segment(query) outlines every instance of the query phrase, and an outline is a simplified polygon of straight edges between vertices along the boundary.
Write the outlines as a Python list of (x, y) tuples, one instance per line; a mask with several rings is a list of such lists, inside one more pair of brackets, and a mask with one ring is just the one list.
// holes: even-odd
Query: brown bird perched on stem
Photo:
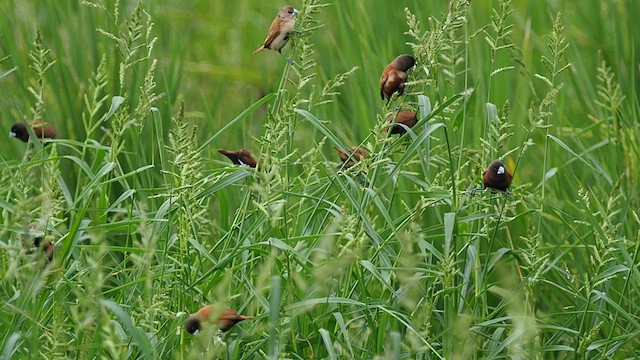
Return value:
[[(54, 139), (57, 137), (57, 133), (54, 127), (47, 123), (40, 120), (34, 120), (31, 124), (32, 131), (37, 137), (41, 139), (45, 138)], [(26, 143), (29, 139), (29, 133), (27, 129), (27, 124), (23, 122), (19, 122), (12, 125), (9, 135), (18, 139)]]
[(347, 169), (355, 165), (355, 162), (360, 160), (369, 155), (368, 151), (362, 148), (356, 146), (352, 146), (345, 149), (350, 153), (348, 154), (341, 149), (335, 146), (336, 151), (337, 151), (340, 158), (344, 165), (344, 168)]
[(186, 321), (185, 328), (190, 334), (194, 334), (201, 329), (203, 323), (214, 323), (223, 333), (229, 330), (236, 324), (244, 320), (254, 319), (254, 317), (241, 315), (237, 314), (234, 310), (226, 308), (226, 309), (216, 305), (207, 305), (198, 310), (196, 313), (191, 315)]
[(405, 128), (399, 124), (405, 125), (406, 127), (411, 128), (417, 123), (417, 117), (415, 112), (411, 111), (405, 111), (399, 111), (396, 115), (392, 115), (387, 118), (388, 122), (395, 123), (390, 129), (389, 132), (391, 134), (399, 134), (401, 135), (407, 132)]
[(400, 95), (402, 95), (404, 91), (404, 85), (407, 80), (407, 76), (406, 72), (415, 65), (415, 60), (413, 56), (406, 54), (397, 56), (390, 64), (388, 64), (385, 68), (380, 79), (380, 94), (383, 101), (386, 97), (388, 105), (394, 92), (396, 92)]
[(223, 149), (218, 149), (219, 153), (224, 155), (230, 159), (235, 165), (245, 165), (255, 169), (257, 162), (250, 152), (247, 150), (243, 149), (235, 151), (231, 151)]
[[(509, 194), (509, 188), (512, 182), (512, 175), (502, 161), (498, 160), (494, 160), (486, 169), (483, 173), (482, 178), (485, 189), (488, 188), (505, 192), (507, 194)], [(472, 192), (473, 196), (475, 193), (475, 188)]]
[(284, 56), (281, 51), (288, 41), (291, 33), (292, 32), (296, 21), (295, 16), (300, 12), (291, 5), (287, 5), (281, 8), (271, 25), (263, 45), (254, 51), (253, 54), (266, 49), (277, 51), (284, 57), (287, 62), (292, 63), (291, 59)]

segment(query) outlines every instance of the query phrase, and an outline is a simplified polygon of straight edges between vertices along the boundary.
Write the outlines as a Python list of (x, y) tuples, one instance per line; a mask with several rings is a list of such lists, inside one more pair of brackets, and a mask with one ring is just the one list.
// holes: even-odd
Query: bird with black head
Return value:
[[(509, 194), (509, 188), (512, 182), (513, 178), (512, 174), (501, 160), (494, 160), (484, 171), (482, 175), (482, 179), (483, 183), (485, 189), (490, 188), (492, 192), (497, 191), (501, 191), (506, 193), (504, 194)], [(475, 195), (476, 189), (471, 190), (471, 196)]]
[(251, 316), (240, 315), (235, 311), (228, 308), (224, 308), (218, 305), (208, 305), (203, 307), (189, 317), (185, 324), (185, 330), (191, 334), (194, 334), (201, 330), (205, 324), (215, 324), (223, 333), (229, 330), (239, 322), (255, 318)]
[[(57, 139), (57, 134), (56, 129), (52, 125), (40, 120), (34, 120), (31, 124), (31, 128), (35, 136), (41, 139)], [(29, 139), (29, 133), (27, 129), (27, 124), (23, 122), (19, 122), (12, 125), (9, 135), (26, 143)]]
[(252, 168), (256, 168), (257, 162), (253, 156), (250, 151), (244, 149), (233, 151), (222, 149), (218, 149), (219, 153), (226, 156), (228, 158), (236, 165), (243, 165), (248, 166)]

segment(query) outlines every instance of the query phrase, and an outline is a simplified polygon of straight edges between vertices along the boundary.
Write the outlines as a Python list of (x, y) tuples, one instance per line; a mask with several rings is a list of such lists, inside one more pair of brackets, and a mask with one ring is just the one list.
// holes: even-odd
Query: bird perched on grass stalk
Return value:
[(389, 64), (385, 68), (380, 79), (380, 94), (383, 101), (386, 97), (388, 104), (391, 99), (394, 92), (396, 92), (400, 95), (402, 95), (404, 91), (404, 85), (407, 80), (407, 71), (415, 65), (415, 59), (412, 55), (404, 54), (398, 56)]
[(296, 20), (296, 15), (300, 12), (291, 5), (286, 5), (279, 11), (272, 23), (262, 46), (255, 50), (252, 54), (268, 49), (276, 51), (282, 55), (289, 64), (293, 61), (289, 58), (285, 57), (281, 52), (282, 48), (286, 45), (290, 38), (290, 34), (293, 30)]
[(216, 305), (208, 305), (203, 307), (189, 317), (185, 324), (185, 329), (191, 334), (195, 334), (206, 324), (214, 324), (223, 332), (230, 330), (236, 323), (246, 320), (252, 319), (255, 317), (236, 314), (234, 310)]
[(355, 165), (356, 161), (359, 161), (365, 157), (369, 156), (369, 152), (365, 149), (356, 146), (352, 146), (345, 149), (349, 152), (348, 153), (337, 147), (335, 147), (336, 151), (337, 151), (340, 158), (343, 163), (344, 168), (347, 169)]
[[(35, 136), (41, 139), (47, 138), (52, 139), (57, 138), (57, 134), (56, 130), (52, 125), (45, 122), (41, 120), (34, 120), (31, 124), (32, 130)], [(27, 129), (27, 124), (23, 122), (19, 122), (12, 125), (9, 135), (18, 139), (26, 143), (29, 139), (29, 133)]]
[[(483, 173), (482, 177), (483, 183), (485, 189), (489, 188), (493, 191), (497, 190), (509, 194), (509, 188), (512, 182), (512, 174), (507, 168), (502, 161), (498, 160), (494, 160), (486, 169)], [(471, 190), (471, 195), (473, 196), (477, 189)]]
[(399, 134), (401, 135), (407, 132), (406, 128), (400, 125), (401, 124), (408, 128), (412, 128), (417, 122), (417, 117), (415, 112), (403, 110), (398, 112), (394, 115), (389, 116), (387, 119), (389, 123), (396, 123), (390, 127), (389, 134)]
[(218, 149), (219, 153), (224, 155), (230, 159), (235, 165), (245, 165), (255, 169), (257, 162), (250, 152), (244, 149), (233, 151), (222, 149)]

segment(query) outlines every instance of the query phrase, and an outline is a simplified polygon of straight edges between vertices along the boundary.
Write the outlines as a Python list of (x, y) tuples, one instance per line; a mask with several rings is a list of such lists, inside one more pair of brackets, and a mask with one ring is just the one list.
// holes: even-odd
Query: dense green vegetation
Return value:
[[(299, 359), (630, 358), (640, 356), (639, 194), (640, 190), (639, 63), (635, 51), (640, 45), (634, 18), (640, 18), (640, 9), (632, 0), (488, 1), (342, 1), (302, 0), (294, 37), (282, 52), (294, 60), (291, 66), (272, 50), (253, 55), (282, 2), (191, 1), (39, 1), (0, 1), (0, 126), (6, 134), (14, 122), (42, 119), (58, 127), (58, 139), (23, 143), (10, 137), (0, 142), (0, 358), (32, 359), (149, 358)], [(186, 317), (208, 303), (219, 303), (254, 317), (223, 334), (210, 327), (195, 336), (184, 332)], [(385, 106), (379, 95), (379, 76), (385, 65), (402, 52), (416, 56), (406, 93)], [(482, 171), (493, 159), (502, 159), (515, 176), (510, 195), (470, 190), (481, 186)], [(407, 135), (390, 137), (383, 130), (387, 117), (400, 105), (418, 110), (421, 120)], [(341, 168), (334, 147), (363, 146), (372, 154), (349, 169)], [(216, 149), (250, 149), (258, 158), (258, 169), (233, 165)], [(54, 243), (52, 263), (32, 244), (37, 235)]]

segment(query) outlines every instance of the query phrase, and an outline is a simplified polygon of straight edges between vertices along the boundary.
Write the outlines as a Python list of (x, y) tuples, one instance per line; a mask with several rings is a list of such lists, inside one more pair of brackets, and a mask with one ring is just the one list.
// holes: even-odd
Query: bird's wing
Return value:
[(380, 81), (380, 94), (383, 101), (385, 99), (384, 90), (385, 85), (388, 79), (388, 73), (385, 68), (385, 70), (382, 75)]
[(280, 28), (279, 24), (280, 24), (279, 18), (276, 18), (272, 23), (270, 27), (267, 35), (264, 42), (263, 48), (270, 48), (271, 43), (277, 38), (280, 33)]

